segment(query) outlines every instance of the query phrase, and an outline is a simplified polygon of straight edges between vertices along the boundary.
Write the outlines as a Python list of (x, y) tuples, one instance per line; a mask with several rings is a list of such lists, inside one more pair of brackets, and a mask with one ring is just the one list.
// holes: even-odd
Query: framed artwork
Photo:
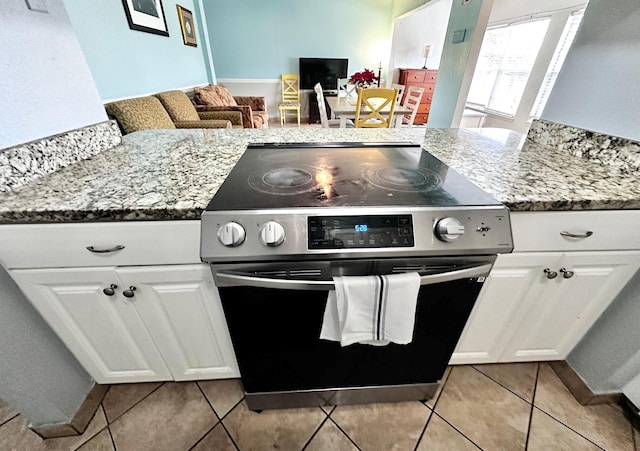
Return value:
[(130, 29), (152, 33), (165, 36), (169, 36), (168, 29), (162, 3), (162, 0), (122, 0)]
[(183, 40), (184, 44), (192, 46), (197, 47), (197, 42), (195, 32), (195, 27), (192, 12), (189, 10), (179, 5), (175, 5), (177, 6), (178, 14), (182, 32)]

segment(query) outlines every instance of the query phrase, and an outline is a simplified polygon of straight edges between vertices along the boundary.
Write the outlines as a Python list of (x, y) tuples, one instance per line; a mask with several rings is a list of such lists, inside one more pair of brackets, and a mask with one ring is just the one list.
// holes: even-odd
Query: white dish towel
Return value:
[(381, 346), (391, 343), (409, 344), (412, 340), (418, 291), (420, 287), (420, 275), (415, 272), (389, 275), (373, 276), (333, 277), (336, 289), (329, 292), (324, 314), (320, 338), (332, 341), (339, 341), (344, 346), (359, 343)]

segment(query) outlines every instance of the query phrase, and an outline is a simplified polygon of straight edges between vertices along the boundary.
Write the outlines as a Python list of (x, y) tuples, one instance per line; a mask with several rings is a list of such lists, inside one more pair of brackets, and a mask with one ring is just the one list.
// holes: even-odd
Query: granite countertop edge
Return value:
[(0, 224), (54, 223), (183, 220), (198, 220), (206, 206), (250, 142), (358, 142), (415, 142), (492, 195), (514, 212), (608, 210), (640, 209), (640, 188), (636, 187), (639, 173), (603, 165), (528, 141), (522, 134), (500, 129), (417, 129), (358, 130), (292, 129), (242, 130), (182, 130), (138, 132), (124, 137), (122, 144), (56, 172), (7, 194), (0, 194)]

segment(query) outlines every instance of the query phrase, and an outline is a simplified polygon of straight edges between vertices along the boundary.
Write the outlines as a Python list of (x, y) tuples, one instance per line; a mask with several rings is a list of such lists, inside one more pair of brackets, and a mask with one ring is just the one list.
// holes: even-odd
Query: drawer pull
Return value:
[(134, 286), (130, 286), (128, 290), (124, 290), (123, 293), (124, 296), (128, 298), (133, 298), (134, 296), (134, 292), (136, 289), (136, 287)]
[(588, 231), (582, 234), (577, 234), (566, 231), (559, 232), (561, 236), (573, 238), (587, 238), (593, 235), (593, 231)]
[(545, 268), (543, 271), (548, 279), (555, 279), (558, 275), (558, 273), (554, 271), (553, 271), (549, 268)]
[(110, 287), (108, 287), (103, 289), (103, 293), (108, 296), (112, 296), (115, 294), (115, 290), (117, 287), (117, 285), (113, 284), (111, 284)]
[(110, 253), (118, 251), (123, 249), (126, 247), (123, 245), (117, 245), (113, 247), (108, 249), (97, 249), (93, 247), (95, 246), (87, 246), (86, 249), (93, 253)]
[(567, 268), (562, 268), (558, 271), (563, 274), (563, 278), (568, 279), (574, 276), (574, 272), (566, 269)]

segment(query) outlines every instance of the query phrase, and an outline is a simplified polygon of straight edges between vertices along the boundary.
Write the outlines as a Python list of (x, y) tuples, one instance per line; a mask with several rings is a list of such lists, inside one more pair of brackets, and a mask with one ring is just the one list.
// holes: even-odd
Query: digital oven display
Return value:
[(308, 249), (315, 249), (370, 248), (403, 247), (414, 247), (414, 235), (411, 215), (373, 215), (371, 216), (313, 216), (308, 218)]

